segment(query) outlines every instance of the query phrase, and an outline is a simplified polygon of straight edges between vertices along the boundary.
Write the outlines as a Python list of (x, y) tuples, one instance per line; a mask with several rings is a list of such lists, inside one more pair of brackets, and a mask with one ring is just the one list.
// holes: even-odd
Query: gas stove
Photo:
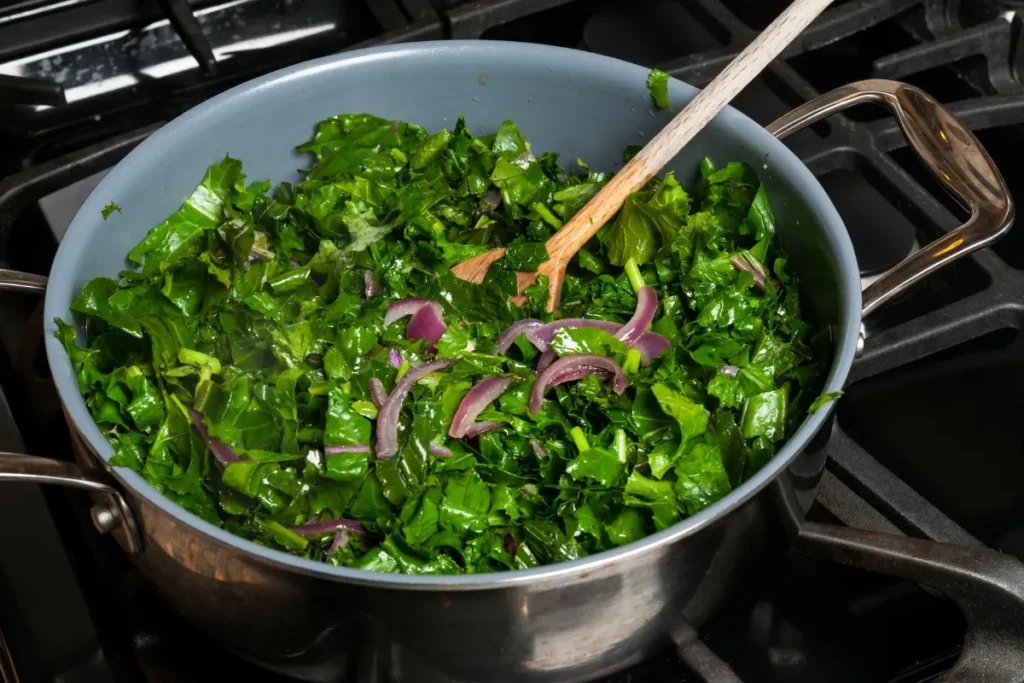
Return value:
[[(658, 67), (697, 86), (707, 83), (786, 4), (780, 0), (479, 0), (226, 0), (0, 0), (0, 265), (45, 275), (71, 218), (99, 177), (163, 122), (227, 87), (273, 69), (324, 54), (377, 44), (429, 39), (495, 39), (557, 44)], [(988, 546), (1024, 559), (1024, 421), (1024, 342), (1018, 332), (1024, 317), (1024, 233), (1017, 227), (1003, 241), (936, 274), (869, 318), (865, 352), (855, 365), (831, 431), (819, 440), (829, 462), (810, 519), (955, 544), (966, 549)], [(0, 502), (0, 682), (294, 680), (258, 669), (197, 634), (153, 593), (109, 537), (94, 533), (83, 496), (64, 490), (4, 485)], [(693, 639), (694, 633), (610, 680), (622, 683), (776, 681), (783, 683), (933, 681), (953, 668), (965, 644), (965, 620), (953, 602), (917, 583), (813, 558), (779, 539), (775, 559)], [(943, 102), (979, 136), (1019, 200), (1024, 196), (1024, 88), (1019, 77), (1024, 3), (1007, 0), (845, 0), (828, 11), (734, 103), (762, 125), (823, 91), (853, 80), (880, 77), (909, 81)], [(820, 123), (786, 140), (823, 184), (848, 226), (866, 283), (916, 248), (963, 222), (960, 211), (909, 152), (895, 122), (880, 110), (858, 108)], [(0, 450), (71, 459), (72, 446), (45, 362), (40, 301), (27, 296), (5, 294), (0, 302)], [(370, 646), (346, 681), (384, 681), (378, 653)], [(983, 586), (991, 577), (980, 572), (962, 577), (965, 586)], [(974, 600), (984, 609), (989, 599), (980, 588)], [(995, 660), (1006, 642), (984, 650)]]

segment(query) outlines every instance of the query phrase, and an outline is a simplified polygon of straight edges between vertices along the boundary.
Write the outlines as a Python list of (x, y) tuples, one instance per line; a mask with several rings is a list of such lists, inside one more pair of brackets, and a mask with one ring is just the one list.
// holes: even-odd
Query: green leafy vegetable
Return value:
[(808, 413), (813, 413), (825, 406), (833, 401), (837, 400), (842, 396), (844, 392), (840, 391), (820, 395), (811, 403), (808, 409)]
[[(211, 167), (177, 212), (152, 230), (127, 256), (137, 269), (87, 283), (71, 307), (80, 328), (57, 320), (57, 335), (70, 356), (85, 403), (115, 449), (114, 465), (134, 469), (179, 506), (235, 534), (298, 556), (366, 570), (424, 574), (504, 571), (564, 561), (637, 541), (717, 502), (769, 460), (807, 414), (839, 396), (821, 394), (830, 348), (827, 332), (800, 318), (799, 283), (786, 266), (767, 192), (749, 165), (701, 163), (698, 183), (688, 191), (670, 174), (650, 181), (572, 262), (555, 315), (546, 312), (548, 279), (540, 277), (517, 306), (517, 271), (533, 271), (548, 258), (545, 242), (610, 179), (578, 160), (571, 171), (562, 170), (555, 154), (536, 155), (515, 123), (506, 120), (492, 136), (476, 137), (461, 119), (451, 130), (434, 131), (366, 114), (347, 114), (324, 120), (300, 151), (311, 154), (309, 169), (299, 183), (246, 182), (240, 161), (227, 157)], [(592, 320), (621, 324), (633, 317), (641, 287), (654, 287), (659, 302), (650, 331), (664, 336), (672, 346), (651, 360), (602, 327), (569, 325), (554, 332), (549, 347), (558, 357), (595, 353), (621, 365), (629, 382), (620, 395), (599, 372), (549, 388), (537, 414), (528, 409), (541, 350), (521, 333), (502, 354), (495, 347), (504, 329), (523, 318)], [(433, 346), (407, 334), (413, 319), (383, 325), (389, 303), (406, 298), (427, 298), (443, 305), (444, 332)], [(450, 437), (460, 406), (472, 388), (486, 378), (508, 387), (473, 418), (493, 428), (477, 437)], [(305, 522), (341, 518), (357, 521), (367, 530), (328, 556), (334, 534), (311, 536), (295, 532)], [(451, 365), (412, 382), (396, 416), (374, 402), (416, 366), (445, 358)], [(450, 274), (453, 264), (498, 246), (508, 250), (479, 285)], [(209, 436), (231, 450), (239, 459), (224, 466), (192, 425), (197, 412)], [(377, 458), (384, 420), (395, 420), (395, 456)], [(667, 75), (654, 71), (649, 82), (657, 104), (667, 106)], [(383, 291), (367, 296), (367, 277)], [(761, 289), (746, 266), (765, 278)]]
[(647, 84), (654, 102), (658, 108), (664, 109), (669, 107), (668, 83), (669, 75), (658, 69), (654, 69), (649, 73)]
[(115, 211), (122, 214), (122, 209), (119, 205), (112, 201), (111, 201), (102, 209), (101, 213), (104, 220), (108, 219)]
[(544, 243), (540, 242), (536, 243), (516, 238), (508, 247), (505, 257), (507, 267), (517, 271), (533, 272), (545, 261), (550, 259)]

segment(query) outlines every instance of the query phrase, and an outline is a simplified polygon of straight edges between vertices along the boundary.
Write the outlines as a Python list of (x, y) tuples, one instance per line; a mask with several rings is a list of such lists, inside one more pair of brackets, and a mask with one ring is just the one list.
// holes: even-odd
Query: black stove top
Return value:
[[(598, 52), (661, 69), (698, 86), (709, 81), (786, 3), (766, 0), (433, 0), (230, 0), (219, 2), (172, 0), (0, 0), (0, 75), (40, 79), (63, 94), (66, 105), (14, 105), (0, 97), (0, 265), (45, 274), (68, 221), (96, 179), (165, 120), (235, 83), (284, 65), (358, 46), (423, 39), (480, 38), (548, 43)], [(992, 250), (984, 250), (927, 280), (869, 319), (865, 354), (857, 362), (825, 450), (830, 461), (810, 518), (972, 547), (984, 544), (1024, 558), (1024, 421), (1024, 343), (1017, 332), (1024, 317), (1024, 235), (1018, 227)], [(0, 681), (154, 681), (291, 680), (246, 663), (198, 635), (152, 592), (109, 537), (94, 533), (83, 497), (62, 490), (3, 485), (0, 505)], [(834, 85), (870, 77), (896, 78), (918, 85), (943, 102), (978, 134), (1016, 194), (1024, 189), (1024, 90), (1018, 77), (1023, 3), (1009, 0), (839, 0), (789, 51), (739, 97), (735, 104), (762, 125)], [(776, 540), (775, 559), (711, 621), (700, 637), (744, 681), (800, 682), (931, 681), (953, 666), (964, 644), (965, 620), (953, 603), (915, 583), (813, 559)], [(906, 148), (897, 126), (881, 111), (854, 108), (786, 140), (821, 181), (849, 228), (866, 281), (964, 219)], [(0, 449), (70, 459), (70, 443), (41, 347), (41, 305), (33, 298), (5, 294), (0, 305)], [(614, 678), (615, 682), (736, 681), (732, 674), (667, 650)], [(375, 682), (373, 663), (362, 662), (350, 680)]]

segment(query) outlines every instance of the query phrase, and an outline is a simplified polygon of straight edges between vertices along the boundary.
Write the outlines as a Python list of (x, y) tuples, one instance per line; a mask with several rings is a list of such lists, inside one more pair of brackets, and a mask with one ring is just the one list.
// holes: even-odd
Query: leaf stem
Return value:
[(636, 374), (639, 370), (642, 357), (641, 351), (636, 348), (630, 348), (627, 352), (623, 366), (623, 371), (628, 375)]
[(586, 437), (582, 429), (579, 426), (571, 428), (570, 435), (574, 443), (580, 452), (588, 451), (590, 447)]
[(639, 267), (635, 261), (635, 259), (631, 257), (626, 261), (624, 268), (628, 279), (635, 293), (638, 294), (641, 288), (646, 284), (640, 271)]

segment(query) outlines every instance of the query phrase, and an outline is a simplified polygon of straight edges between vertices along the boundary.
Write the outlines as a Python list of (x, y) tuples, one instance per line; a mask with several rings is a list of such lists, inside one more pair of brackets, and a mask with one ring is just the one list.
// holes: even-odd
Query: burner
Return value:
[(915, 230), (910, 222), (867, 178), (850, 169), (837, 169), (818, 178), (846, 225), (854, 246), (862, 276), (878, 275), (894, 266), (911, 253), (915, 245)]
[(591, 51), (643, 65), (655, 65), (686, 54), (691, 54), (713, 49), (719, 45), (685, 8), (686, 4), (670, 0), (637, 0), (627, 3), (612, 0), (601, 3), (586, 22), (583, 33), (586, 46)]

